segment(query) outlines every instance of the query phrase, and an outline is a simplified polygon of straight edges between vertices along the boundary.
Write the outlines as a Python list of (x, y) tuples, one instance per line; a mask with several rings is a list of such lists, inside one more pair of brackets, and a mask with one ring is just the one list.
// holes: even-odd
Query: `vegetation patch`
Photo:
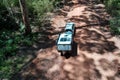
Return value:
[(104, 2), (105, 6), (106, 4), (106, 8), (109, 14), (113, 17), (110, 21), (110, 24), (111, 32), (116, 35), (120, 35), (120, 1), (118, 0), (107, 0), (105, 1)]
[[(19, 50), (21, 46), (32, 46), (35, 41), (37, 41), (40, 36), (40, 35), (44, 35), (44, 33), (37, 34), (32, 33), (27, 35), (24, 35), (25, 31), (25, 25), (23, 23), (22, 19), (22, 15), (21, 10), (19, 4), (19, 0), (1, 0), (0, 7), (0, 79), (10, 79), (12, 75), (18, 72), (25, 63), (29, 61), (29, 59), (27, 55), (18, 53)], [(28, 11), (28, 15), (30, 23), (30, 27), (31, 25), (33, 30), (36, 26), (42, 27), (44, 26), (43, 24), (44, 18), (48, 12), (52, 12), (56, 5), (61, 0), (27, 0), (26, 2)]]
[(113, 34), (120, 35), (120, 18), (119, 17), (117, 18), (117, 17), (110, 20), (110, 25), (111, 31)]

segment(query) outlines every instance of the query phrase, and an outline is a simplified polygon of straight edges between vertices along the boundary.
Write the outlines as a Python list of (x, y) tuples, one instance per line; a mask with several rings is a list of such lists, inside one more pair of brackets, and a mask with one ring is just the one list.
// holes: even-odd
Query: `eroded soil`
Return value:
[[(99, 2), (98, 3), (93, 0), (66, 0), (66, 2), (63, 7), (59, 10), (59, 14), (57, 12), (51, 20), (51, 24), (52, 28), (50, 31), (49, 38), (48, 40), (44, 40), (45, 44), (49, 44), (50, 45), (46, 45), (48, 47), (40, 48), (38, 52), (37, 50), (36, 56), (38, 56), (24, 69), (20, 72), (18, 76), (18, 80), (120, 80), (120, 76), (118, 72), (118, 66), (120, 63), (120, 39), (115, 36), (111, 35), (109, 27), (109, 23), (110, 15), (108, 15), (103, 4)], [(64, 56), (60, 56), (60, 54), (56, 49), (55, 41), (57, 38), (59, 33), (63, 32), (64, 26), (69, 21), (75, 22), (76, 32), (74, 39), (75, 44), (74, 45), (74, 49), (72, 53), (70, 54), (65, 54)], [(44, 43), (40, 46), (45, 46)]]

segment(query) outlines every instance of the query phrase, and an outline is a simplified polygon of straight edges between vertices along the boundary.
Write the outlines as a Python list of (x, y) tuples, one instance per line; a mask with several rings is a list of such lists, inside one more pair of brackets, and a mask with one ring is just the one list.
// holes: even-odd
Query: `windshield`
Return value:
[(72, 32), (71, 31), (67, 31), (66, 34), (72, 34)]

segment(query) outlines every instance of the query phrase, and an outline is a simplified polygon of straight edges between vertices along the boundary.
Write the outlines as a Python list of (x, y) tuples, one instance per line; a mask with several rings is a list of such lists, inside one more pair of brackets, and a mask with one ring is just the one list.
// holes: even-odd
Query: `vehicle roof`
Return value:
[(72, 34), (69, 34), (63, 33), (61, 34), (60, 34), (57, 44), (71, 44), (72, 40)]
[(70, 29), (68, 30), (72, 30), (72, 28), (74, 24), (73, 22), (70, 22), (66, 24), (65, 29), (65, 30)]

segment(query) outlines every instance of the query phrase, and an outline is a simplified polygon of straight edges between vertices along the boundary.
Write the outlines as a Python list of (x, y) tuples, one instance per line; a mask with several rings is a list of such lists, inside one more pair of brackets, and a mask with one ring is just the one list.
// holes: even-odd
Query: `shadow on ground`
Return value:
[[(15, 76), (10, 80), (49, 80), (49, 79), (46, 75), (47, 71), (46, 70), (50, 67), (52, 66), (52, 62), (51, 61), (47, 59), (43, 59), (43, 61), (42, 59), (40, 63), (40, 60), (37, 60), (36, 63), (32, 63), (28, 66), (30, 67), (26, 69), (26, 73), (20, 74), (19, 73), (14, 75), (17, 75)], [(41, 66), (41, 69), (39, 69), (39, 66)], [(37, 66), (36, 64), (37, 62)], [(29, 71), (30, 69), (30, 73)], [(49, 65), (48, 66), (48, 64), (49, 64)]]
[(102, 54), (106, 53), (113, 52), (117, 49), (118, 49), (115, 45), (115, 43), (111, 41), (108, 41), (106, 37), (102, 34), (94, 30), (90, 30), (86, 28), (83, 29), (77, 33), (77, 36), (75, 38), (76, 41), (78, 41), (79, 47), (80, 50), (84, 51), (88, 51), (90, 53), (97, 53)]
[[(114, 42), (109, 40), (112, 37), (106, 37), (105, 33), (110, 31), (105, 27), (109, 25), (109, 21), (103, 16), (107, 16), (103, 14), (104, 12), (98, 10), (100, 10), (104, 9), (100, 7), (96, 7), (92, 5), (92, 7), (86, 8), (82, 15), (78, 16), (72, 16), (69, 20), (79, 24), (84, 23), (87, 25), (80, 26), (82, 25), (76, 26), (76, 34), (74, 40), (73, 51), (70, 53), (64, 55), (64, 57), (59, 56), (55, 50), (55, 48), (50, 48), (55, 46), (55, 41), (54, 39), (47, 36), (40, 37), (38, 41), (36, 41), (36, 45), (31, 48), (38, 50), (40, 49), (44, 49), (46, 50), (40, 53), (39, 54), (39, 58), (37, 58), (34, 60), (32, 62), (28, 67), (22, 70), (22, 72), (14, 75), (12, 80), (57, 80), (102, 80), (104, 79), (109, 80), (113, 80), (116, 78), (113, 76), (115, 73), (114, 67), (117, 63), (118, 65), (118, 60), (115, 58), (117, 57), (112, 54), (116, 49), (118, 49), (115, 44)], [(50, 36), (58, 34), (62, 32), (63, 31), (57, 32), (50, 32), (55, 29), (49, 27), (45, 27), (49, 30), (41, 32), (43, 33)], [(77, 4), (85, 4), (85, 6), (89, 3), (88, 0), (78, 0), (79, 3)], [(76, 4), (66, 2), (65, 4), (71, 7)], [(89, 11), (91, 12), (89, 16), (90, 17), (86, 16), (88, 12)], [(89, 1), (91, 2), (93, 1), (95, 2), (96, 0)], [(81, 51), (81, 53), (78, 53), (78, 51)], [(104, 53), (107, 53), (107, 55), (106, 57), (106, 54)], [(111, 73), (110, 74), (110, 75), (107, 74)], [(67, 1), (69, 0), (64, 0)], [(108, 54), (109, 53), (111, 53), (111, 54)], [(112, 59), (107, 59), (110, 58)], [(82, 52), (83, 50), (83, 54)]]
[(78, 51), (77, 53), (78, 50), (77, 49), (78, 45), (74, 40), (73, 44), (72, 48), (73, 47), (71, 52), (66, 52), (64, 56), (66, 59), (71, 58), (69, 57), (74, 57), (78, 55)]

